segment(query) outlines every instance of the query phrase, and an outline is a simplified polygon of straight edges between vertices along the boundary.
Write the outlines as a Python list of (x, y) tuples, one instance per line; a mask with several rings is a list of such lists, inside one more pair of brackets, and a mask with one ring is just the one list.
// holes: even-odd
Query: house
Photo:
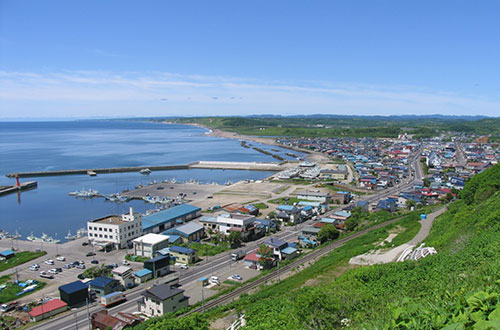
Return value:
[(271, 220), (267, 219), (256, 219), (255, 222), (255, 226), (259, 228), (261, 232), (265, 233), (276, 230), (277, 226), (275, 222)]
[(137, 238), (132, 241), (134, 248), (134, 254), (138, 256), (147, 257), (151, 258), (155, 256), (157, 251), (169, 246), (169, 237), (165, 235), (157, 234), (153, 233), (149, 233), (145, 235)]
[(242, 240), (248, 240), (260, 234), (259, 229), (255, 225), (255, 216), (243, 214), (235, 213), (231, 213), (229, 214), (224, 214), (220, 215), (216, 218), (208, 217), (203, 217), (198, 221), (210, 232), (219, 232), (225, 235), (229, 235), (232, 232), (240, 232)]
[(320, 230), (321, 230), (320, 228), (316, 228), (312, 226), (305, 226), (302, 230), (302, 236), (312, 241), (317, 241), (317, 237)]
[(272, 249), (273, 256), (275, 256), (280, 260), (284, 259), (283, 258), (281, 251), (287, 247), (288, 247), (288, 243), (285, 241), (272, 237), (263, 242), (265, 245)]
[(139, 284), (146, 282), (148, 280), (153, 278), (153, 272), (150, 270), (145, 268), (135, 272), (134, 271), (135, 281), (138, 285)]
[(127, 248), (133, 239), (142, 235), (142, 215), (139, 213), (134, 213), (131, 206), (129, 213), (120, 216), (112, 215), (93, 220), (87, 222), (88, 238), (92, 245), (101, 247), (105, 249), (109, 247), (116, 248)]
[(244, 262), (245, 266), (251, 268), (258, 269), (259, 265), (259, 261), (260, 257), (258, 256), (257, 256), (256, 252), (252, 252), (254, 253), (249, 254), (244, 257)]
[(92, 329), (107, 329), (120, 330), (131, 327), (137, 325), (142, 322), (142, 319), (135, 315), (130, 313), (119, 312), (114, 316), (110, 315), (106, 309), (91, 314), (91, 323)]
[(279, 205), (276, 209), (277, 211), (276, 218), (283, 222), (289, 222), (295, 224), (302, 222), (301, 216), (301, 212), (299, 208), (295, 206), (291, 205)]
[(123, 287), (118, 280), (112, 278), (106, 277), (96, 277), (96, 278), (89, 282), (89, 286), (90, 290), (95, 292), (97, 296), (101, 297), (113, 292), (118, 291), (122, 291)]
[(184, 247), (174, 245), (169, 248), (171, 256), (175, 258), (176, 262), (179, 262), (189, 264), (193, 264), (197, 262), (198, 260), (198, 254), (197, 250), (192, 249)]
[(58, 314), (67, 310), (68, 308), (68, 304), (60, 299), (53, 299), (39, 306), (33, 308), (29, 313), (31, 321), (36, 322), (50, 317)]
[(320, 179), (329, 180), (334, 179), (332, 180), (337, 180), (342, 181), (340, 180), (345, 180), (347, 176), (347, 170), (345, 166), (343, 168), (335, 169), (324, 169), (320, 170)]
[(88, 286), (80, 281), (75, 281), (70, 283), (63, 285), (58, 288), (61, 300), (65, 302), (70, 308), (77, 306), (82, 305), (86, 303), (89, 297), (89, 292)]
[(382, 200), (379, 201), (376, 206), (375, 211), (385, 210), (389, 212), (393, 212), (397, 210), (396, 201), (393, 199), (388, 199)]
[(182, 204), (167, 209), (144, 217), (142, 223), (143, 233), (160, 233), (175, 226), (179, 222), (183, 223), (191, 220), (200, 216), (201, 214), (201, 208), (188, 204)]
[(318, 201), (322, 203), (329, 203), (331, 199), (331, 197), (328, 193), (319, 191), (320, 190), (302, 190), (304, 191), (299, 191), (297, 194), (297, 198), (300, 199), (307, 200)]
[(124, 288), (129, 288), (134, 286), (135, 282), (132, 269), (129, 267), (124, 266), (120, 266), (112, 270), (113, 278), (118, 280)]
[(188, 306), (189, 297), (184, 296), (184, 290), (173, 287), (167, 284), (162, 284), (160, 285), (155, 285), (141, 293), (142, 299), (138, 301), (138, 311), (149, 316), (161, 316), (167, 313), (175, 312), (183, 308)]
[(343, 191), (337, 191), (333, 193), (332, 194), (331, 199), (333, 203), (338, 204), (348, 204), (351, 198), (351, 194), (349, 192)]
[(296, 248), (289, 246), (281, 250), (281, 253), (282, 259), (287, 260), (293, 259), (294, 258), (298, 256), (299, 254), (298, 250)]
[(159, 255), (155, 257), (144, 262), (144, 268), (149, 270), (152, 271), (152, 275), (154, 278), (166, 275), (170, 272), (170, 255)]
[(176, 235), (182, 238), (182, 240), (185, 244), (191, 241), (197, 241), (204, 237), (205, 235), (204, 227), (194, 222), (190, 222), (188, 223), (168, 230), (162, 233), (168, 235)]

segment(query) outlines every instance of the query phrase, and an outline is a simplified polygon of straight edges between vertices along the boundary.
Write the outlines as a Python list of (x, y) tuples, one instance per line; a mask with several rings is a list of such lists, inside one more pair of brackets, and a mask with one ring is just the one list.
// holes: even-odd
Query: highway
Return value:
[[(62, 330), (73, 329), (88, 329), (89, 315), (104, 308), (98, 303), (94, 303), (86, 307), (74, 309), (58, 317), (53, 318), (34, 326), (33, 329), (49, 330), (54, 329)], [(229, 252), (217, 256), (211, 257), (197, 265), (180, 273), (180, 284), (182, 285), (210, 275), (214, 268), (221, 268), (231, 263)], [(410, 157), (410, 174), (406, 181), (398, 185), (371, 195), (359, 198), (368, 202), (372, 202), (411, 188), (415, 180), (421, 180), (423, 175), (419, 160), (422, 147)], [(345, 238), (339, 240), (323, 248), (318, 249), (288, 265), (281, 268), (280, 272), (285, 272), (298, 264), (302, 264), (320, 257), (351, 240), (378, 228), (388, 225), (399, 219), (394, 219), (363, 230)], [(205, 303), (205, 309), (219, 305), (277, 276), (276, 271), (264, 276), (255, 281), (242, 286), (228, 294)], [(151, 282), (136, 287), (127, 291), (127, 301), (117, 306), (108, 309), (109, 313), (113, 315), (118, 312), (136, 310), (136, 302), (145, 288), (151, 286)], [(313, 224), (311, 219), (299, 225), (291, 227), (283, 226), (281, 231), (273, 236), (285, 240), (291, 238), (295, 239), (303, 226)], [(240, 249), (247, 253), (254, 250), (265, 240), (270, 237), (264, 237), (258, 240), (248, 243)], [(327, 216), (337, 210), (332, 210), (323, 215)], [(163, 279), (158, 279), (155, 283), (161, 284)], [(199, 311), (200, 307), (190, 312)]]

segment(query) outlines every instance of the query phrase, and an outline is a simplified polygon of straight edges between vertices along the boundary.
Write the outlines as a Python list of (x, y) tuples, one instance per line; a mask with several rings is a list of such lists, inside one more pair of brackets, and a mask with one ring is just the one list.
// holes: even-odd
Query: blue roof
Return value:
[(155, 262), (162, 259), (169, 258), (169, 256), (165, 255), (157, 255), (157, 256), (146, 261), (147, 262)]
[(291, 205), (280, 205), (276, 208), (279, 210), (284, 211), (293, 211), (295, 208), (295, 206)]
[(342, 210), (340, 211), (338, 211), (334, 213), (335, 215), (343, 217), (349, 217), (351, 216), (351, 212), (346, 211)]
[(96, 277), (95, 279), (88, 283), (92, 286), (99, 287), (104, 287), (114, 281), (114, 279), (107, 277)]
[(190, 222), (186, 224), (178, 227), (175, 227), (164, 232), (168, 235), (173, 234), (187, 238), (191, 235), (204, 230), (204, 227), (194, 222)]
[(170, 251), (172, 252), (189, 255), (190, 254), (194, 252), (194, 250), (189, 248), (188, 248), (174, 245), (170, 247)]
[(87, 285), (86, 285), (80, 281), (77, 281), (73, 282), (60, 286), (59, 289), (67, 294), (69, 294), (83, 290), (88, 290), (88, 289)]
[(268, 239), (263, 243), (274, 248), (280, 248), (283, 246), (287, 245), (287, 242), (274, 237), (272, 237)]
[(303, 201), (299, 201), (298, 205), (301, 206), (307, 206), (318, 207), (322, 204), (319, 202), (315, 202)]
[(336, 220), (331, 218), (323, 218), (319, 221), (322, 223), (327, 223), (334, 224)]
[(134, 272), (134, 275), (138, 277), (142, 277), (152, 273), (152, 271), (148, 269), (142, 269), (136, 272)]
[(200, 208), (189, 204), (183, 204), (181, 205), (175, 206), (151, 215), (142, 218), (142, 222), (143, 230), (146, 229), (170, 222), (175, 221), (180, 218), (190, 214), (195, 213), (202, 210)]
[(3, 256), (7, 256), (14, 255), (15, 253), (14, 251), (10, 250), (5, 250), (1, 252), (0, 251), (0, 255)]
[(157, 251), (158, 254), (163, 255), (169, 255), (170, 253), (170, 249), (168, 248), (164, 248), (162, 249)]
[(284, 249), (283, 248), (282, 253), (287, 254), (292, 254), (298, 251), (296, 250), (298, 249), (296, 249), (292, 247), (288, 247)]
[(169, 235), (168, 234), (169, 238), (168, 242), (170, 243), (174, 243), (178, 241), (181, 237), (178, 235)]
[(306, 206), (301, 209), (305, 211), (312, 210), (312, 207), (310, 206)]

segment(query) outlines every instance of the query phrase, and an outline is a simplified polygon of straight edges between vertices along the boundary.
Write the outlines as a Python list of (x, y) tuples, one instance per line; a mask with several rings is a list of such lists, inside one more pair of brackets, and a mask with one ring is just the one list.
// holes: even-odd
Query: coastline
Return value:
[[(218, 129), (214, 129), (201, 124), (193, 123), (182, 123), (182, 125), (185, 125), (197, 127), (205, 129), (208, 131), (206, 134), (212, 136), (241, 140), (245, 140), (268, 145), (275, 146), (300, 152), (307, 154), (306, 159), (312, 162), (319, 163), (325, 163), (331, 160), (326, 156), (324, 154), (309, 150), (284, 146), (276, 142), (276, 139), (270, 138), (265, 138), (256, 136), (240, 135), (236, 133), (232, 132), (225, 131)], [(179, 125), (180, 124), (168, 121), (164, 121), (161, 123), (170, 124), (175, 124)]]

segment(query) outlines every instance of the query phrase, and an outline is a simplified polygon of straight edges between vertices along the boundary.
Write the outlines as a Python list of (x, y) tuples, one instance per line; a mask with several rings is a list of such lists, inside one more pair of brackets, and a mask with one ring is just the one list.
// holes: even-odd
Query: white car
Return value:
[(130, 265), (129, 261), (125, 260), (124, 261), (123, 259), (122, 264), (126, 266)]
[(189, 268), (187, 264), (181, 264), (180, 267), (182, 269), (188, 269)]
[(61, 261), (65, 261), (66, 260), (65, 257), (61, 256), (60, 256), (56, 258), (56, 260)]
[(47, 272), (50, 274), (58, 274), (57, 270), (54, 268), (55, 269), (51, 269)]
[(36, 271), (40, 268), (40, 266), (36, 264), (32, 265), (29, 267), (29, 270)]
[(45, 264), (50, 265), (54, 265), (54, 261), (50, 259), (48, 260), (47, 261), (46, 259)]
[(217, 285), (220, 285), (220, 281), (218, 277), (216, 276), (211, 276), (209, 280), (209, 282)]

